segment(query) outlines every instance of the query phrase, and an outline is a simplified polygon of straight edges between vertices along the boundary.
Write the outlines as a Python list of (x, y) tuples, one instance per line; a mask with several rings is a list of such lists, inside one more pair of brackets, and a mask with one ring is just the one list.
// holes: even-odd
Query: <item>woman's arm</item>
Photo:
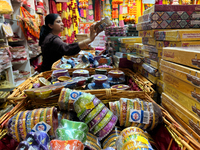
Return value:
[(82, 49), (88, 47), (88, 44), (92, 42), (93, 40), (94, 42), (95, 37), (101, 32), (99, 31), (95, 31), (94, 28), (95, 25), (94, 24), (90, 26), (90, 37), (89, 38), (82, 41), (78, 43), (81, 50)]

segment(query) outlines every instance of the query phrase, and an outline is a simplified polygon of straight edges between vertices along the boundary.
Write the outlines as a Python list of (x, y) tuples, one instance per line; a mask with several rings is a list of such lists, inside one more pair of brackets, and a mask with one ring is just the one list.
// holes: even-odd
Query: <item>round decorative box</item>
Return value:
[(95, 82), (88, 84), (88, 88), (91, 89), (101, 89), (110, 88), (110, 85), (107, 83), (106, 82), (108, 78), (106, 77), (108, 76), (102, 75), (94, 75), (92, 76), (94, 81)]
[(89, 77), (89, 71), (88, 70), (84, 70), (80, 69), (82, 70), (77, 70), (73, 71), (73, 77)]
[(110, 88), (114, 88), (118, 90), (127, 90), (131, 88), (127, 85), (121, 84), (117, 85), (114, 85)]
[(125, 82), (125, 76), (124, 72), (123, 72), (119, 70), (112, 70), (108, 72), (108, 80), (111, 85), (121, 84)]

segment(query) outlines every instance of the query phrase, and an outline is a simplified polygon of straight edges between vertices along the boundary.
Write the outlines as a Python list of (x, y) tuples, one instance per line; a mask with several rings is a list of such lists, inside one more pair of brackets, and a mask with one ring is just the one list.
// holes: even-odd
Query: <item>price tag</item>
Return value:
[(46, 123), (43, 121), (38, 123), (33, 127), (32, 132), (43, 131), (47, 133), (51, 128), (51, 126)]
[(132, 122), (141, 123), (145, 124), (149, 124), (149, 121), (150, 115), (149, 111), (138, 110), (132, 109), (130, 110), (130, 114), (129, 121)]
[(90, 102), (86, 104), (86, 109), (93, 109), (95, 107), (93, 103), (94, 102)]

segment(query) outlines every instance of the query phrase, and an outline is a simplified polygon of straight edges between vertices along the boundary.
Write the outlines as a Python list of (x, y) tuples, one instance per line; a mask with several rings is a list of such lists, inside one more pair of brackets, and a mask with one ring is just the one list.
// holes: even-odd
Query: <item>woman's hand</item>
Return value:
[(94, 30), (95, 24), (92, 24), (90, 27), (90, 38), (91, 42), (94, 41), (95, 38), (101, 31), (96, 30), (98, 31), (96, 31)]

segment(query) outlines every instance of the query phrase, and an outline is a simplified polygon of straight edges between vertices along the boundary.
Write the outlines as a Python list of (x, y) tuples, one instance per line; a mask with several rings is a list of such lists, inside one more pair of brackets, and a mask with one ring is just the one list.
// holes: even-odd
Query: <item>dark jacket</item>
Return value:
[(53, 63), (62, 58), (62, 56), (66, 55), (67, 56), (71, 56), (79, 53), (80, 51), (80, 49), (78, 43), (68, 44), (62, 41), (60, 37), (51, 33), (49, 33), (46, 37), (41, 46), (42, 53), (43, 59), (41, 71), (47, 71), (51, 70)]

